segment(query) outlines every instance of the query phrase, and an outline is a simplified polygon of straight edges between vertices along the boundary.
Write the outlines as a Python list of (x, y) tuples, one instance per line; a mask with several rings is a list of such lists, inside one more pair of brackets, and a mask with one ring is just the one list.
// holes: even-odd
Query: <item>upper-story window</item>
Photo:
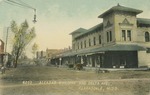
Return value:
[(83, 47), (83, 45), (81, 41), (81, 50)]
[(127, 40), (130, 41), (131, 41), (131, 30), (127, 30)]
[(99, 44), (101, 44), (101, 35), (99, 35)]
[(75, 50), (75, 45), (74, 43), (72, 49)]
[(77, 43), (78, 46), (78, 50), (79, 48), (79, 41), (78, 44)]
[(131, 41), (131, 30), (122, 30), (122, 41)]
[(89, 38), (89, 46), (91, 46), (91, 40)]
[(84, 46), (86, 49), (86, 39), (84, 42)]
[(110, 32), (107, 32), (107, 42), (111, 42), (112, 40), (112, 31), (108, 31)]
[(93, 40), (93, 44), (96, 45), (96, 38), (94, 36)]
[(111, 40), (112, 42), (112, 31), (109, 31), (110, 42)]
[(150, 41), (150, 37), (148, 36), (150, 36), (149, 33), (150, 32), (145, 32), (145, 42), (149, 42)]
[(107, 42), (109, 42), (109, 32), (107, 32)]
[(125, 41), (126, 41), (126, 31), (124, 30), (122, 30), (122, 40)]

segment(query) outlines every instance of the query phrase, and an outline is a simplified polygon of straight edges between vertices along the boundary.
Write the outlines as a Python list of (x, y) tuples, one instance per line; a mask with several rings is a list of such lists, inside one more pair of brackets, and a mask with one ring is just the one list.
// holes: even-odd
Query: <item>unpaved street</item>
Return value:
[(1, 91), (0, 95), (149, 95), (150, 93), (150, 72), (148, 71), (121, 71), (105, 73), (97, 73), (93, 71), (87, 70), (82, 71), (74, 70), (66, 68), (46, 67), (36, 67), (30, 66), (32, 67), (25, 66), (27, 67), (20, 67), (16, 68), (16, 69), (12, 68), (6, 71), (6, 74), (2, 75), (1, 73), (0, 78), (0, 83), (1, 83), (0, 87)]

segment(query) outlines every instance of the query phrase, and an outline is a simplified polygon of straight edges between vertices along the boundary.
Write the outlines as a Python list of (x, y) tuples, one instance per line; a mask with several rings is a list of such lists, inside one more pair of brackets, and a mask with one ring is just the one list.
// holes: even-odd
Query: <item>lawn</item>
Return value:
[(74, 70), (67, 68), (47, 67), (46, 66), (40, 67), (29, 66), (25, 66), (23, 67), (19, 67), (15, 69), (14, 68), (10, 68), (10, 69), (6, 71), (6, 74), (0, 74), (0, 87), (1, 95), (150, 95), (150, 71), (116, 71), (105, 73), (97, 73), (94, 71), (88, 70), (84, 70), (78, 71), (80, 70)]

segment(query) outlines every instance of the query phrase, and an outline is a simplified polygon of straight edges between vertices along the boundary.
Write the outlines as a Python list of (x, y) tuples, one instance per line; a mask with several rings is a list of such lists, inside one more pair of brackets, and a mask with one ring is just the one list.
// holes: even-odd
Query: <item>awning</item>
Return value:
[(115, 44), (117, 45), (105, 46), (105, 47), (91, 48), (84, 49), (82, 50), (83, 49), (76, 51), (72, 51), (60, 54), (62, 55), (58, 57), (62, 57), (73, 56), (78, 55), (80, 56), (85, 55), (90, 55), (100, 53), (105, 53), (107, 51), (143, 51), (147, 49), (143, 47), (138, 45), (131, 45), (119, 44)]
[(143, 47), (138, 45), (129, 45), (121, 44), (117, 44), (115, 45), (109, 46), (100, 48), (95, 50), (95, 52), (100, 51), (142, 51), (147, 49)]
[(127, 45), (121, 44), (117, 44), (115, 45), (114, 45), (102, 47), (91, 49), (87, 49), (81, 50), (76, 53), (79, 55), (88, 54), (93, 53), (91, 54), (99, 53), (103, 53), (107, 51), (143, 51), (147, 49), (143, 47), (138, 45)]

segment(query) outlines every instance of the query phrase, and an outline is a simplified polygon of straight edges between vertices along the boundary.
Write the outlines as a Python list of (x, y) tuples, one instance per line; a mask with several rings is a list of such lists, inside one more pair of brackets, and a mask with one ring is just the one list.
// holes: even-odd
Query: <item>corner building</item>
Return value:
[(150, 19), (141, 18), (137, 18), (137, 15), (143, 12), (142, 10), (125, 7), (118, 4), (118, 5), (111, 8), (100, 15), (97, 17), (103, 19), (103, 22), (89, 29), (80, 28), (70, 33), (72, 36), (72, 51), (66, 54), (62, 54), (61, 58), (63, 63), (64, 65), (66, 61), (67, 62), (75, 64), (80, 63), (84, 65), (85, 66), (93, 67), (110, 68), (132, 68), (145, 67), (149, 67), (150, 65)]

